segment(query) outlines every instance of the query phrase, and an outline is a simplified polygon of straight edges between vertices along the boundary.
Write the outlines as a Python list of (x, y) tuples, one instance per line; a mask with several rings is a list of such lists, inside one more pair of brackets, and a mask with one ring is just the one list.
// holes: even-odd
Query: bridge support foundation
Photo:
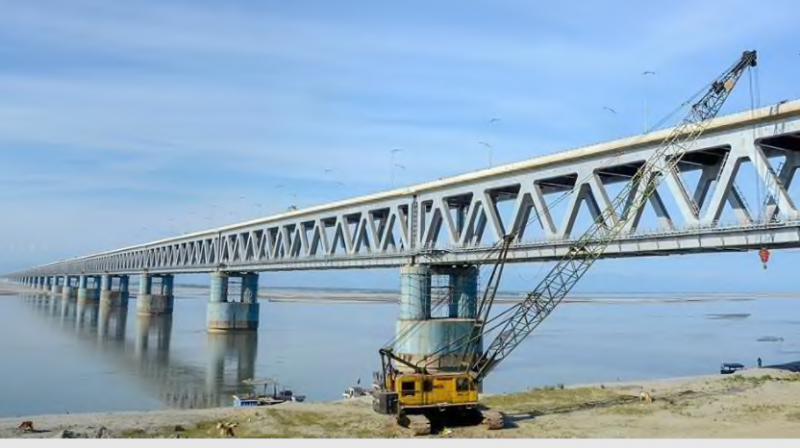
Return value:
[(59, 284), (59, 277), (57, 276), (53, 276), (51, 280), (51, 294), (57, 296), (61, 295), (62, 289), (62, 285)]
[(78, 285), (77, 299), (82, 302), (99, 300), (100, 280), (100, 276), (90, 276), (83, 275), (79, 276)]
[[(238, 273), (216, 272), (211, 274), (210, 296), (207, 311), (207, 326), (209, 332), (244, 331), (252, 331), (257, 330), (259, 322), (259, 305), (257, 301), (258, 287), (258, 273)], [(231, 278), (240, 278), (239, 301), (230, 301), (228, 295)]]
[[(101, 305), (113, 307), (127, 307), (129, 295), (128, 282), (129, 284), (129, 276), (126, 275), (112, 276), (108, 274), (101, 275), (99, 300)], [(116, 290), (114, 287), (116, 282)]]
[(150, 315), (171, 314), (173, 311), (174, 299), (173, 291), (174, 287), (174, 278), (173, 274), (153, 275), (145, 273), (140, 276), (139, 283), (139, 294), (137, 298), (137, 313), (140, 315)]
[(72, 281), (73, 281), (74, 276), (65, 275), (63, 278), (64, 285), (62, 286), (62, 290), (61, 294), (62, 299), (66, 299), (75, 298), (77, 295), (77, 289), (73, 287)]
[[(401, 337), (395, 347), (395, 354), (412, 363), (418, 363), (424, 358), (429, 357), (425, 364), (429, 371), (448, 371), (462, 369), (461, 363), (464, 348), (457, 345), (461, 342), (468, 340), (474, 327), (477, 301), (477, 268), (470, 266), (432, 270), (428, 265), (411, 265), (401, 268), (401, 285), (400, 314), (396, 327), (396, 335)], [(449, 283), (445, 293), (448, 304), (447, 317), (432, 317), (431, 301), (432, 277), (437, 275), (448, 277)], [(475, 347), (479, 351), (481, 347), (479, 342)], [(400, 365), (401, 370), (408, 369)], [(446, 300), (442, 297), (437, 299)]]

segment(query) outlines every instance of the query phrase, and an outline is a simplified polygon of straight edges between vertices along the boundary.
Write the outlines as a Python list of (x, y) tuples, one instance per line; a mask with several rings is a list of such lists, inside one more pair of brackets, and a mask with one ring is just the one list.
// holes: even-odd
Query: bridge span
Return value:
[[(172, 275), (182, 273), (212, 273), (212, 296), (209, 311), (209, 329), (227, 329), (231, 320), (239, 329), (256, 327), (258, 271), (403, 267), (403, 294), (426, 295), (431, 273), (449, 275), (456, 295), (473, 296), (477, 265), (494, 262), (493, 252), (505, 235), (514, 235), (508, 259), (512, 262), (546, 261), (561, 257), (586, 224), (596, 218), (671, 130), (670, 129), (603, 143), (431, 182), (138, 245), (51, 263), (6, 276), (31, 287), (69, 296), (75, 292), (86, 299), (127, 300), (128, 275), (140, 275), (139, 311), (143, 313), (171, 312)], [(628, 257), (795, 247), (800, 247), (800, 214), (790, 189), (800, 162), (800, 99), (715, 119), (680, 161), (675, 171), (662, 174), (666, 180), (650, 201), (649, 207), (605, 253), (605, 257)], [(228, 278), (241, 278), (237, 308), (228, 298)]]

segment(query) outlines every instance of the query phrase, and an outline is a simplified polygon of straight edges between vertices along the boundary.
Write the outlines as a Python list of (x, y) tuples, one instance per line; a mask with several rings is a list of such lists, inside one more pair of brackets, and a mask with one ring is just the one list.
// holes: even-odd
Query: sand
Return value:
[[(727, 376), (711, 376), (600, 385), (537, 389), (522, 393), (483, 397), (484, 404), (505, 414), (506, 429), (491, 431), (481, 426), (439, 426), (431, 437), (483, 438), (488, 437), (511, 438), (679, 438), (800, 437), (800, 374), (774, 369), (754, 369)], [(372, 412), (369, 397), (358, 399), (327, 403), (289, 403), (268, 407), (246, 409), (220, 408), (215, 409), (35, 416), (0, 420), (0, 437), (154, 437), (163, 438), (186, 437), (228, 437), (217, 428), (219, 423), (232, 424), (234, 437), (413, 437), (410, 431), (395, 424), (393, 418)], [(32, 421), (36, 432), (20, 432), (17, 427), (23, 419)], [(642, 391), (654, 398), (652, 402), (641, 400)]]

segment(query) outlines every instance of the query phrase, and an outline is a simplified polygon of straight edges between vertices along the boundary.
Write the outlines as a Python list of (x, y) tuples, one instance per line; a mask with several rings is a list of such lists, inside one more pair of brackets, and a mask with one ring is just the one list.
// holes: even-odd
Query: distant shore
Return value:
[[(505, 414), (506, 429), (490, 431), (481, 426), (439, 427), (431, 437), (471, 437), (628, 438), (684, 438), (711, 437), (730, 438), (751, 437), (755, 438), (800, 437), (800, 374), (774, 369), (753, 369), (726, 376), (721, 375), (570, 387), (548, 387), (515, 394), (486, 396), (481, 401), (488, 406)], [(354, 437), (365, 438), (388, 437), (413, 437), (409, 431), (396, 425), (393, 418), (373, 413), (368, 396), (358, 399), (324, 403), (287, 403), (276, 406), (244, 409), (228, 408), (30, 416), (0, 419), (0, 437), (9, 438), (56, 437), (181, 438), (231, 437), (217, 427), (222, 426), (233, 427), (233, 437)], [(16, 428), (25, 420), (33, 423), (33, 432), (24, 432)]]
[[(574, 294), (565, 299), (565, 303), (609, 304), (672, 303), (715, 301), (743, 301), (763, 299), (800, 299), (800, 294), (796, 293), (701, 293), (693, 292), (659, 293), (646, 292), (632, 293), (607, 293), (584, 293)], [(260, 299), (272, 302), (342, 303), (377, 303), (399, 303), (400, 291), (371, 289), (290, 287), (260, 288), (259, 295)], [(524, 298), (524, 292), (499, 291), (496, 299), (496, 303), (516, 303)], [(11, 284), (0, 282), (0, 295), (9, 295), (34, 292)], [(186, 285), (176, 284), (176, 296), (180, 298), (182, 291), (191, 294), (201, 291), (206, 291), (209, 287), (201, 285)], [(137, 292), (134, 287), (131, 291), (134, 298)]]

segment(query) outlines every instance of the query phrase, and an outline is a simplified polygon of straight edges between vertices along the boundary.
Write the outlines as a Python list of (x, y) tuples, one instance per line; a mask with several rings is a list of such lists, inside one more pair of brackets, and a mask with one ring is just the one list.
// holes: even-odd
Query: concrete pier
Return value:
[(430, 318), (431, 314), (431, 270), (429, 266), (425, 265), (409, 265), (401, 268), (401, 281), (400, 320), (425, 320)]
[(74, 276), (64, 275), (63, 278), (62, 294), (62, 298), (65, 299), (73, 298), (77, 296), (77, 289), (73, 287), (72, 281), (73, 281)]
[(60, 295), (62, 291), (62, 286), (59, 282), (59, 276), (53, 276), (51, 282), (51, 289), (50, 291), (52, 295)]
[(129, 295), (128, 282), (129, 284), (129, 277), (125, 275), (112, 276), (108, 274), (101, 275), (100, 288), (100, 303), (106, 306), (119, 307), (127, 307)]
[(137, 313), (141, 315), (151, 315), (170, 314), (173, 312), (174, 300), (174, 276), (170, 274), (154, 275), (143, 273), (139, 279), (139, 293), (137, 297)]
[(80, 275), (78, 282), (78, 290), (77, 297), (79, 301), (99, 301), (100, 281), (100, 276), (92, 276)]
[[(207, 326), (209, 332), (217, 332), (251, 330), (257, 330), (259, 322), (259, 305), (257, 301), (258, 287), (258, 273), (238, 273), (216, 272), (211, 274), (210, 296), (207, 311)], [(240, 279), (240, 288), (238, 301), (229, 300), (230, 278)]]
[(449, 306), (449, 318), (475, 319), (477, 311), (478, 269), (475, 265), (463, 267), (450, 268), (448, 275), (451, 298)]
[[(438, 268), (433, 272), (429, 266), (421, 265), (412, 265), (401, 268), (401, 287), (400, 312), (396, 327), (396, 334), (401, 337), (395, 347), (395, 354), (410, 362), (415, 363), (430, 356), (425, 363), (429, 371), (445, 371), (460, 370), (464, 351), (460, 344), (470, 338), (474, 327), (477, 305), (477, 291), (478, 269), (473, 266)], [(449, 300), (448, 317), (431, 318), (431, 284), (433, 275), (448, 277), (448, 296)], [(479, 342), (476, 346), (477, 353), (483, 348)], [(407, 369), (400, 364), (400, 370)], [(470, 356), (476, 356), (475, 351)]]

